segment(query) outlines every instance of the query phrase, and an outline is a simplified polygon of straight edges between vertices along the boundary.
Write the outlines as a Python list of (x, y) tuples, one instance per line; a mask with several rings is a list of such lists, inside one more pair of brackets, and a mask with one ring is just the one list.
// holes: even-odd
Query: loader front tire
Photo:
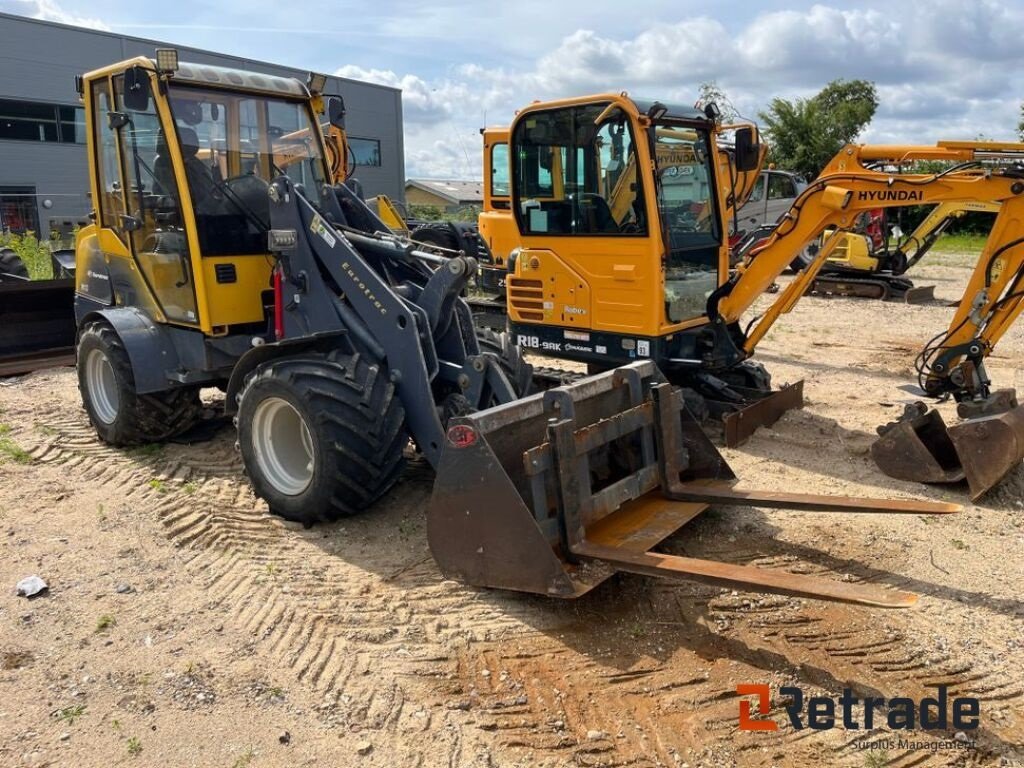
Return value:
[(83, 404), (100, 439), (114, 446), (126, 446), (164, 441), (188, 431), (201, 418), (202, 410), (198, 387), (178, 387), (161, 392), (137, 394), (129, 356), (121, 340), (113, 328), (103, 321), (86, 324), (79, 336), (77, 346), (77, 371)]
[(384, 366), (363, 356), (334, 353), (326, 355), (311, 354), (266, 362), (249, 375), (240, 396), (237, 420), (240, 452), (255, 493), (266, 501), (272, 513), (308, 526), (354, 514), (372, 505), (394, 485), (404, 468), (403, 450), (408, 443), (403, 407)]

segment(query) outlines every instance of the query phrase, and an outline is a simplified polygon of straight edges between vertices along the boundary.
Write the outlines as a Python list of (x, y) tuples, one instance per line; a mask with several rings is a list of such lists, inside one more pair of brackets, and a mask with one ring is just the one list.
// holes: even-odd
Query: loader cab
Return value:
[(93, 72), (81, 79), (87, 115), (95, 223), (80, 235), (77, 294), (85, 306), (135, 305), (157, 321), (195, 329), (214, 337), (240, 331), (258, 333), (267, 323), (266, 295), (270, 280), (267, 235), (270, 226), (268, 189), (271, 181), (284, 173), (316, 205), (329, 178), (322, 136), (308, 88), (297, 80), (184, 63), (172, 70), (161, 70), (153, 60), (141, 58)]
[[(727, 249), (723, 247), (722, 196), (715, 174), (719, 164), (714, 121), (693, 109), (636, 101), (618, 94), (533, 106), (521, 112), (511, 128), (510, 143), (512, 163), (511, 206), (523, 247), (510, 267), (508, 296), (512, 323), (532, 323), (624, 335), (632, 338), (611, 338), (615, 357), (642, 357), (652, 344), (636, 337), (658, 338), (685, 328), (704, 324), (707, 298), (727, 277)], [(589, 353), (610, 345), (590, 343)]]

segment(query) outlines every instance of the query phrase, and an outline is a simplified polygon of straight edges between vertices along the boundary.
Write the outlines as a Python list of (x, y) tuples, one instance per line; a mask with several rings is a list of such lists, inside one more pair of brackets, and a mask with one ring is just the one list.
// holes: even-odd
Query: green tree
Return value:
[(773, 99), (768, 108), (759, 115), (769, 136), (770, 160), (781, 167), (801, 173), (809, 178), (814, 178), (844, 145), (853, 141), (870, 122), (878, 106), (877, 92), (873, 83), (862, 80), (840, 80), (831, 81), (816, 95), (807, 99), (790, 100), (779, 98)]
[(699, 84), (699, 97), (695, 106), (702, 111), (708, 103), (715, 103), (719, 108), (723, 122), (727, 124), (733, 122), (739, 118), (739, 114), (726, 94), (713, 80)]
[(1018, 136), (1021, 141), (1024, 141), (1024, 104), (1022, 104), (1021, 107), (1020, 119), (1019, 119), (1017, 127)]

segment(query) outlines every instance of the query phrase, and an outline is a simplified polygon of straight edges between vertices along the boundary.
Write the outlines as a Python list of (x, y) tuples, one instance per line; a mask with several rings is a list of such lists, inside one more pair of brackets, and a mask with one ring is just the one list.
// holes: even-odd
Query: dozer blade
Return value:
[(935, 288), (934, 284), (925, 286), (916, 286), (906, 289), (902, 295), (903, 301), (907, 304), (920, 304), (929, 303), (935, 300), (934, 292)]
[(1024, 407), (1019, 406), (1003, 413), (985, 416), (965, 421), (948, 429), (948, 436), (954, 446), (969, 486), (971, 501), (977, 501), (1024, 460)]
[(877, 466), (887, 475), (897, 479), (926, 483), (952, 483), (962, 481), (965, 475), (958, 453), (940, 413), (934, 409), (930, 411), (921, 401), (907, 406), (903, 415), (896, 421), (878, 428), (879, 437), (871, 447), (871, 455)]
[(479, 586), (496, 587), (572, 598), (585, 593), (617, 571), (699, 580), (749, 589), (885, 606), (905, 606), (914, 596), (877, 588), (849, 585), (779, 572), (667, 555), (650, 551), (714, 502), (840, 511), (902, 511), (923, 514), (957, 511), (952, 505), (741, 491), (734, 489), (735, 474), (683, 405), (682, 393), (670, 386), (651, 361), (636, 363), (489, 410), (451, 419), (428, 512), (428, 542), (443, 574)]
[(725, 413), (722, 418), (724, 429), (724, 442), (727, 447), (736, 447), (746, 442), (759, 427), (772, 425), (789, 410), (802, 408), (804, 404), (803, 395), (803, 379), (793, 384), (789, 384), (778, 390), (753, 400), (751, 404)]

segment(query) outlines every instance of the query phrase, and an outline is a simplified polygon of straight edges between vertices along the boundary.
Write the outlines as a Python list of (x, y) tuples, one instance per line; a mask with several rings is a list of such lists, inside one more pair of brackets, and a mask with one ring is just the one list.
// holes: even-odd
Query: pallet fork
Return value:
[(653, 362), (636, 363), (495, 408), (451, 420), (428, 513), (428, 541), (444, 575), (472, 584), (571, 598), (581, 596), (617, 571), (698, 581), (735, 588), (889, 607), (910, 606), (917, 598), (911, 593), (836, 582), (778, 571), (659, 553), (652, 549), (714, 503), (831, 512), (946, 514), (961, 510), (953, 504), (739, 490), (735, 474), (683, 405), (681, 393), (668, 384)]

